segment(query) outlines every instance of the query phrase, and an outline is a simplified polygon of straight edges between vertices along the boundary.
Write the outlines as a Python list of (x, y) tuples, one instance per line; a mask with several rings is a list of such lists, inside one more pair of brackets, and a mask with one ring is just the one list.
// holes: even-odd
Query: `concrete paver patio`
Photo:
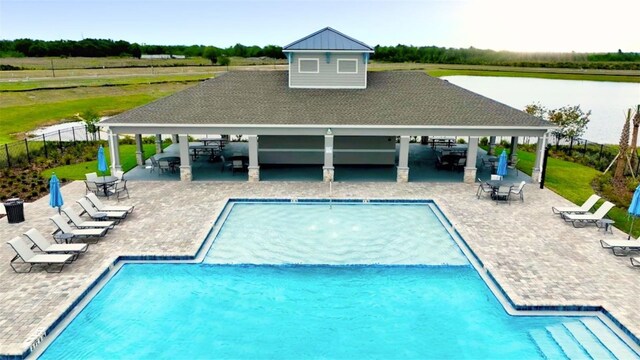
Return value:
[[(598, 240), (602, 238), (627, 238), (617, 231), (606, 235), (592, 226), (576, 229), (551, 213), (550, 205), (566, 206), (570, 203), (549, 190), (541, 190), (532, 185), (525, 186), (525, 202), (513, 201), (511, 205), (496, 205), (486, 197), (478, 200), (475, 196), (477, 185), (458, 183), (410, 183), (360, 182), (333, 184), (333, 198), (358, 198), (433, 199), (493, 275), (513, 302), (520, 305), (574, 305), (603, 306), (636, 336), (640, 336), (640, 269), (631, 268), (628, 257), (617, 257), (599, 246)], [(133, 181), (128, 184), (132, 199), (120, 203), (136, 204), (136, 211), (75, 262), (69, 265), (59, 274), (50, 274), (40, 270), (27, 274), (15, 274), (8, 264), (14, 253), (6, 243), (0, 245), (0, 355), (21, 355), (53, 323), (119, 255), (194, 255), (206, 236), (216, 217), (230, 197), (273, 198), (327, 198), (329, 185), (321, 182), (191, 182)], [(53, 232), (54, 227), (48, 217), (56, 213), (46, 197), (25, 206), (25, 223), (9, 224), (3, 218), (0, 222), (0, 238), (7, 241), (33, 227), (45, 234)], [(78, 208), (74, 201), (84, 195), (85, 189), (83, 182), (74, 182), (63, 187), (62, 192), (66, 203)]]

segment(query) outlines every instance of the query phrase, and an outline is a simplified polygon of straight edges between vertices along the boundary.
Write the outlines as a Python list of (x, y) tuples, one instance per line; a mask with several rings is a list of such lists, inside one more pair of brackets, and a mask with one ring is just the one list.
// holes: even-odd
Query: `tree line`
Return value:
[[(401, 62), (514, 66), (582, 68), (600, 68), (640, 70), (640, 53), (619, 51), (610, 53), (526, 53), (469, 48), (450, 48), (431, 46), (411, 46), (399, 44), (395, 46), (376, 46), (372, 59), (383, 62)], [(123, 40), (97, 39), (43, 41), (25, 38), (13, 40), (0, 40), (0, 57), (44, 57), (48, 56), (63, 57), (100, 57), (127, 56), (139, 58), (143, 54), (158, 54), (181, 55), (188, 57), (204, 57), (213, 61), (221, 57), (257, 57), (284, 58), (282, 47), (274, 45), (260, 46), (247, 46), (239, 44), (225, 48), (201, 45), (152, 45), (132, 43)]]

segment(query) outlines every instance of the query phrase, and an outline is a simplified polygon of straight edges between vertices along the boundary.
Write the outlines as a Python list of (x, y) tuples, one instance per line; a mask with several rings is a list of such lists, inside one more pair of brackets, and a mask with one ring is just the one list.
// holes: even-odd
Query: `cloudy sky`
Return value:
[(618, 50), (640, 52), (640, 32), (639, 28), (640, 0), (535, 0), (423, 0), (415, 1), (361, 0), (293, 1), (141, 0), (83, 0), (69, 1), (47, 0), (0, 0), (0, 39), (28, 38), (48, 40), (94, 38), (103, 38), (158, 45), (199, 44), (226, 47), (238, 43), (263, 46), (268, 44), (285, 45), (319, 29), (329, 26), (373, 46), (402, 44), (423, 46), (465, 47), (520, 51), (605, 52)]

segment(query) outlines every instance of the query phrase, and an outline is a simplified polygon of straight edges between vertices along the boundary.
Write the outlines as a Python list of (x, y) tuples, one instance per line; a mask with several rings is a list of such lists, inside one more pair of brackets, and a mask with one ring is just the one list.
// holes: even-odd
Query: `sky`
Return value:
[(580, 52), (640, 52), (640, 0), (634, 0), (423, 0), (411, 1), (365, 0), (228, 1), (208, 0), (81, 0), (69, 1), (47, 0), (0, 0), (0, 39), (28, 38), (46, 40), (80, 40), (84, 38), (99, 38), (158, 45), (208, 45), (227, 47), (236, 44), (265, 46), (270, 44), (283, 46), (311, 33), (328, 26), (370, 45), (397, 45), (434, 46), (519, 51)]

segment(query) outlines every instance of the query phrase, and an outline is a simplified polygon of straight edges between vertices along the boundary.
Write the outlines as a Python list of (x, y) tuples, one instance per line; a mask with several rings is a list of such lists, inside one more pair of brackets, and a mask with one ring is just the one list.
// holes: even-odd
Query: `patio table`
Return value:
[(92, 181), (96, 184), (96, 185), (103, 188), (103, 190), (104, 196), (108, 196), (108, 187), (111, 185), (115, 184), (115, 182), (119, 179), (115, 176), (101, 176), (103, 177), (98, 177)]

